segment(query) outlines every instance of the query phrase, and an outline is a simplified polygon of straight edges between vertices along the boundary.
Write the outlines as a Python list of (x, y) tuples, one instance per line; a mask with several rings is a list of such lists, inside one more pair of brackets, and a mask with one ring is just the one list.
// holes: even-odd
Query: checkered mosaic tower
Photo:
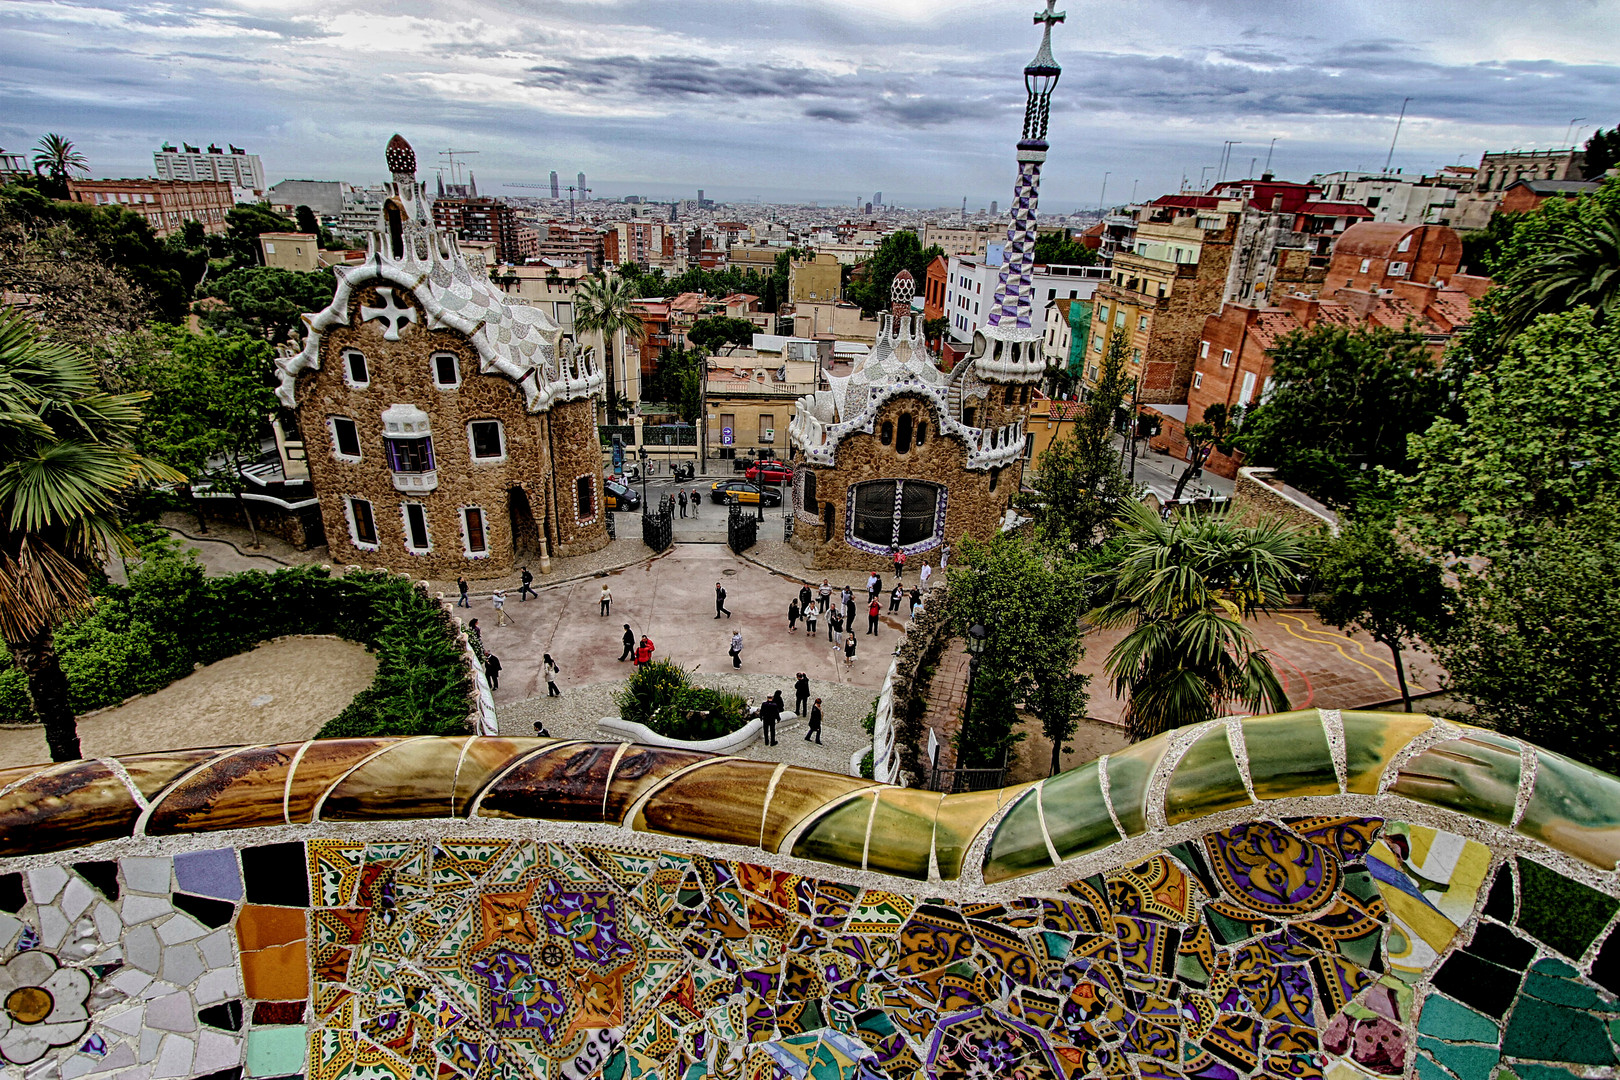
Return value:
[(1034, 59), (1024, 69), (1028, 97), (1022, 137), (1017, 148), (1019, 172), (1015, 187), (1003, 266), (983, 334), (995, 360), (985, 374), (999, 376), (999, 381), (1025, 381), (1015, 369), (1025, 366), (1029, 342), (1040, 338), (1041, 328), (1035, 325), (1033, 277), (1040, 170), (1049, 147), (1046, 141), (1051, 93), (1062, 72), (1051, 51), (1051, 27), (1065, 19), (1065, 13), (1054, 11), (1055, 0), (1047, 0), (1046, 10), (1035, 15), (1034, 22), (1044, 25), (1042, 42)]

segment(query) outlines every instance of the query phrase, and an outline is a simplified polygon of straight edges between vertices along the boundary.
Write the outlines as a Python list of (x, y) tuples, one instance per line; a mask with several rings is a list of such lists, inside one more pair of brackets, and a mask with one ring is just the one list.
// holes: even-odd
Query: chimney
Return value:
[(1316, 298), (1292, 295), (1279, 298), (1278, 304), (1281, 308), (1293, 315), (1303, 328), (1309, 328), (1320, 319), (1320, 300)]
[(1274, 174), (1270, 172), (1264, 172), (1261, 177), (1261, 182), (1272, 182), (1274, 179)]

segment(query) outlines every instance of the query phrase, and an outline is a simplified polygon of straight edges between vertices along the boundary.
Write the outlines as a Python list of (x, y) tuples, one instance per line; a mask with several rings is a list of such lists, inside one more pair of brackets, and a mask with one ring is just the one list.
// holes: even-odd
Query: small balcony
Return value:
[(422, 493), (434, 491), (437, 486), (437, 469), (420, 472), (393, 472), (392, 476), (395, 489), (402, 492), (415, 493)]

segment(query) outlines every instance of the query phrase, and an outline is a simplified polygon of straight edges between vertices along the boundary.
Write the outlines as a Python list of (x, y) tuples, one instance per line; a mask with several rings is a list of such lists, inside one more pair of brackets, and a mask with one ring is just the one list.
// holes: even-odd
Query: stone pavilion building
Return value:
[(522, 562), (590, 552), (607, 544), (594, 399), (605, 378), (592, 352), (576, 347), (545, 312), (508, 296), (466, 263), (452, 237), (436, 229), (409, 143), (395, 134), (385, 153), (392, 178), (362, 265), (336, 268), (337, 292), (327, 309), (304, 317), (307, 331), (301, 351), (286, 350), (276, 361), (280, 400), (296, 413), (332, 559), (436, 578), (504, 576)]
[(794, 547), (810, 555), (817, 567), (882, 568), (898, 548), (913, 566), (938, 561), (937, 549), (966, 535), (986, 541), (1006, 520), (1021, 483), (1026, 454), (1026, 422), (1032, 393), (1044, 374), (1043, 327), (1037, 318), (1033, 282), (1039, 176), (1046, 157), (1050, 95), (1061, 73), (1049, 44), (1052, 25), (1063, 20), (1048, 1), (1040, 49), (1025, 70), (1028, 97), (1022, 138), (1017, 147), (1019, 170), (1003, 265), (987, 323), (975, 333), (968, 355), (947, 374), (927, 350), (921, 321), (908, 315), (916, 284), (908, 272), (895, 278), (892, 313), (882, 316), (874, 350), (847, 376), (827, 376), (830, 388), (800, 397), (789, 432), (795, 469), (792, 510), (795, 515)]

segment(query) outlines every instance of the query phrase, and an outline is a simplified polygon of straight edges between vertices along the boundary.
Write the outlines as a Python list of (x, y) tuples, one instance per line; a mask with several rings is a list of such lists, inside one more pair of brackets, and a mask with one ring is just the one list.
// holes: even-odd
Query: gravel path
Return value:
[[(811, 680), (811, 700), (821, 697), (824, 716), (821, 746), (805, 741), (806, 720), (793, 715), (793, 679), (769, 674), (693, 675), (694, 684), (737, 692), (754, 701), (779, 688), (789, 709), (778, 725), (778, 746), (768, 747), (759, 739), (735, 753), (735, 757), (784, 762), (848, 775), (851, 756), (856, 750), (870, 748), (870, 739), (859, 723), (871, 707), (876, 691), (872, 688)], [(613, 699), (624, 683), (609, 682), (577, 687), (562, 686), (561, 698), (538, 696), (496, 707), (500, 732), (511, 735), (532, 735), (534, 720), (542, 720), (553, 737), (602, 741), (619, 738), (598, 728), (599, 719), (619, 714)]]

